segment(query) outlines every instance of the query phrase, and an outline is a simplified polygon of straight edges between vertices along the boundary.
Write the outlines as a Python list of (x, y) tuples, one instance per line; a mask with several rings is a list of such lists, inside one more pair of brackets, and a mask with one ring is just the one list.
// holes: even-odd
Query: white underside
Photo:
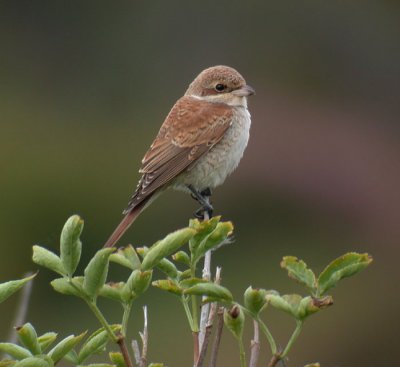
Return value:
[(207, 188), (214, 188), (222, 184), (228, 176), (233, 172), (240, 162), (249, 139), (249, 132), (251, 123), (250, 114), (245, 106), (234, 107), (235, 111), (232, 123), (222, 139), (208, 152), (203, 156), (187, 171), (177, 177), (172, 187), (179, 190), (187, 190), (187, 185), (192, 185), (196, 190), (201, 191)]

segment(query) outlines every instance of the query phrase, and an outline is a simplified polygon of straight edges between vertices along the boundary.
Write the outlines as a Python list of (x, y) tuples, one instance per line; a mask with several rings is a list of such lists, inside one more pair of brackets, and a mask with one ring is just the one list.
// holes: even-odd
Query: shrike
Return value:
[(142, 211), (161, 193), (169, 187), (190, 193), (202, 206), (197, 213), (208, 212), (211, 216), (213, 209), (209, 201), (211, 190), (223, 183), (228, 175), (238, 166), (248, 142), (251, 122), (250, 114), (247, 108), (247, 97), (255, 93), (254, 89), (246, 84), (245, 80), (235, 69), (225, 66), (215, 66), (206, 69), (199, 74), (189, 86), (184, 96), (176, 102), (161, 127), (157, 136), (142, 160), (142, 165), (139, 171), (142, 175), (135, 191), (123, 213), (124, 217), (104, 246), (111, 247), (116, 243)]

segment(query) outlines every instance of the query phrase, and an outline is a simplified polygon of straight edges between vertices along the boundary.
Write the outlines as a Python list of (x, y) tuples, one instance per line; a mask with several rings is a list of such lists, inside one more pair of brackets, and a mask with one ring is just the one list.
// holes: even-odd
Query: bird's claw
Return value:
[(200, 220), (204, 220), (205, 214), (206, 213), (208, 214), (208, 218), (211, 218), (213, 215), (214, 208), (213, 207), (211, 204), (207, 204), (198, 209), (194, 214), (195, 217)]

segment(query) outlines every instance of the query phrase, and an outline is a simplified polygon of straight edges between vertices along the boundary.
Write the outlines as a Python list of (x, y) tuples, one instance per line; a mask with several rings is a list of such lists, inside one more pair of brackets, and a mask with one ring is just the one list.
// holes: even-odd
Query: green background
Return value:
[[(223, 266), (223, 281), (239, 300), (248, 285), (277, 289), (283, 293), (304, 291), (278, 267), (283, 255), (299, 256), (318, 272), (333, 258), (349, 251), (370, 252), (375, 260), (371, 268), (332, 291), (335, 306), (310, 318), (290, 355), (289, 366), (299, 366), (319, 360), (322, 366), (392, 366), (399, 362), (396, 350), (399, 323), (398, 268), (400, 224), (399, 120), (400, 104), (400, 3), (393, 1), (192, 1), (15, 1), (0, 2), (0, 187), (1, 281), (18, 278), (26, 271), (37, 269), (30, 260), (33, 243), (56, 250), (62, 225), (71, 214), (78, 213), (85, 219), (83, 263), (102, 245), (120, 219), (122, 211), (137, 183), (140, 161), (170, 108), (201, 69), (221, 63), (237, 68), (258, 93), (248, 101), (253, 120), (249, 146), (237, 171), (213, 194), (216, 213), (234, 222), (236, 243), (217, 252), (212, 263)], [(149, 359), (177, 367), (191, 364), (191, 338), (181, 306), (173, 296), (152, 288), (138, 303), (131, 329), (135, 338), (142, 323), (140, 304), (149, 305), (150, 331)], [(53, 275), (43, 269), (35, 281), (28, 318), (41, 333), (51, 328), (63, 335), (97, 327), (95, 319), (78, 300), (53, 293), (48, 284)], [(197, 204), (186, 195), (168, 191), (139, 218), (120, 244), (149, 245), (173, 230), (186, 225)], [(265, 316), (282, 346), (294, 326), (289, 317), (271, 309)], [(238, 366), (238, 351), (231, 335), (225, 330), (220, 357), (220, 366)], [(18, 296), (1, 305), (0, 338), (6, 340)], [(109, 321), (118, 322), (119, 307), (103, 302)], [(264, 343), (261, 356), (264, 366), (268, 355)]]

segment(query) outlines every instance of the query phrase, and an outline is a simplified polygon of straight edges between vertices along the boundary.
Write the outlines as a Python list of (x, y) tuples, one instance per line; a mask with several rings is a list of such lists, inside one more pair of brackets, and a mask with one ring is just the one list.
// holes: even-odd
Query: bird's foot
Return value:
[(194, 214), (195, 217), (200, 220), (204, 220), (205, 218), (205, 213), (209, 214), (208, 215), (208, 218), (212, 218), (214, 209), (212, 205), (209, 202), (208, 205), (204, 206), (203, 206), (197, 210)]

